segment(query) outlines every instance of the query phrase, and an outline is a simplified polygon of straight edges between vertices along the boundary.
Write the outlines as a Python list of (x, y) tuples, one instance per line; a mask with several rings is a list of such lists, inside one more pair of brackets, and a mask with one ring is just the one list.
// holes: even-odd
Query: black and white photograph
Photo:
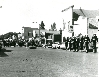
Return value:
[(0, 0), (0, 77), (99, 77), (99, 68), (98, 64), (99, 60), (98, 58), (99, 54), (99, 1), (97, 0)]

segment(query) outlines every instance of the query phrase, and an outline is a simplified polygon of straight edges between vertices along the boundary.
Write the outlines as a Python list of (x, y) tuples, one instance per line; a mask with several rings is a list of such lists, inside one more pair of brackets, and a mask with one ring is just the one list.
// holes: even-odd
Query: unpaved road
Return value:
[(5, 48), (9, 51), (6, 51), (4, 55), (1, 57), (0, 58), (0, 77), (98, 77), (98, 53), (94, 53), (90, 52), (89, 53), (81, 52), (70, 52), (65, 50), (57, 49), (46, 49), (42, 48), (32, 49), (26, 49), (25, 47), (19, 48), (21, 47), (17, 47), (13, 48)]

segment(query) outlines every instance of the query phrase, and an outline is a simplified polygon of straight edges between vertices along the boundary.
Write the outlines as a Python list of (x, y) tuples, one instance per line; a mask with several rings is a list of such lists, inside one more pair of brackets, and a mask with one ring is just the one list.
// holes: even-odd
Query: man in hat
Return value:
[(79, 47), (80, 39), (78, 36), (76, 40), (78, 40), (75, 42), (77, 43), (76, 46), (77, 44), (76, 48), (77, 53), (79, 51)]
[(81, 36), (80, 43), (80, 49), (82, 52), (84, 45), (84, 38), (85, 37)]
[(76, 49), (76, 45), (77, 41), (76, 43), (76, 37), (74, 37), (73, 40), (73, 50), (75, 53)]
[(69, 49), (71, 52), (72, 41), (70, 36), (69, 41)]
[(96, 34), (94, 34), (91, 40), (91, 41), (93, 44), (93, 52), (95, 53), (97, 48), (96, 47), (96, 43), (98, 42), (98, 38), (97, 38)]
[(84, 43), (85, 41), (85, 45), (86, 53), (88, 53), (89, 45), (90, 40), (88, 34), (86, 37), (85, 35)]
[(68, 47), (68, 39), (66, 37), (65, 43), (66, 51)]

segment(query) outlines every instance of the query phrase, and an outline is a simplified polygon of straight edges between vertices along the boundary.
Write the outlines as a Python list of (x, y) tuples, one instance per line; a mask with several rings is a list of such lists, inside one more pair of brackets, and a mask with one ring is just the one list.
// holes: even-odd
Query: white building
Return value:
[(81, 33), (83, 36), (88, 34), (90, 38), (91, 38), (93, 34), (97, 34), (98, 30), (98, 25), (99, 27), (96, 16), (99, 16), (99, 10), (86, 10), (79, 8), (81, 9), (73, 9), (74, 6), (70, 6), (70, 7), (64, 10), (62, 10), (62, 14), (63, 24), (63, 32), (62, 37), (74, 36), (72, 35), (76, 36)]

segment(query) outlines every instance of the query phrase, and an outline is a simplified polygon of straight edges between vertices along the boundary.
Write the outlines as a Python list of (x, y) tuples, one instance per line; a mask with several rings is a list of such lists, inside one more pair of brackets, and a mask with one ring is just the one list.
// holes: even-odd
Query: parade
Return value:
[(86, 52), (87, 53), (88, 53), (88, 49), (93, 49), (94, 54), (96, 51), (97, 53), (97, 46), (96, 45), (98, 41), (98, 39), (95, 33), (92, 38), (93, 39), (89, 39), (88, 34), (87, 36), (75, 37), (67, 37), (65, 42), (66, 50), (70, 50), (69, 51), (73, 50), (75, 53), (75, 51), (78, 52), (80, 50), (81, 51), (85, 50)]
[[(81, 36), (83, 35), (79, 36), (75, 37), (76, 36), (71, 37), (67, 37), (65, 40), (65, 48), (67, 52), (67, 50), (75, 52), (82, 51), (80, 52), (85, 51), (87, 54), (89, 51), (89, 49), (92, 49), (95, 54), (97, 51), (97, 47), (98, 49), (97, 45), (98, 39), (96, 34), (94, 34), (91, 39), (87, 36), (89, 35)], [(23, 46), (27, 48), (30, 47), (40, 47), (38, 46), (43, 47), (44, 47), (44, 44), (45, 43), (41, 43), (41, 40), (39, 41), (34, 38), (33, 38), (30, 40), (25, 39), (27, 40), (22, 39), (16, 40), (15, 39), (13, 40), (6, 39), (5, 41), (5, 39), (1, 41), (3, 42), (0, 43), (1, 44), (1, 48), (4, 47), (10, 47), (14, 46), (14, 47), (18, 46), (19, 47), (23, 47)], [(50, 48), (54, 48), (52, 46), (53, 43), (54, 45), (54, 41), (52, 44), (51, 40), (45, 44), (45, 46), (48, 46), (50, 43)], [(57, 44), (59, 45), (60, 44), (61, 46), (61, 43)], [(58, 45), (57, 48), (59, 49)]]
[(21, 0), (0, 0), (1, 5), (0, 6), (0, 36), (0, 77), (98, 77), (98, 68), (99, 63), (98, 65), (99, 42), (99, 5), (98, 0), (96, 2), (95, 0), (91, 1), (86, 0), (86, 1), (81, 0), (83, 1), (75, 0), (77, 1), (71, 0)]

